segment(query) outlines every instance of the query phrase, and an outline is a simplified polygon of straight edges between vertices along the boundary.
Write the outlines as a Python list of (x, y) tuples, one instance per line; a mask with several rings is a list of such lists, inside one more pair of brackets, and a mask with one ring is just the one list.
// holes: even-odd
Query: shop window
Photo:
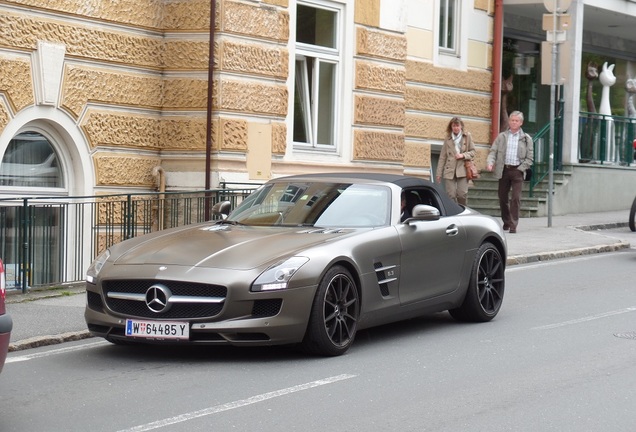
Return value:
[(341, 62), (340, 35), (341, 10), (326, 3), (305, 4), (300, 2), (297, 7), (294, 105), (293, 139), (296, 146), (329, 149), (335, 149), (335, 139), (338, 121), (337, 110), (337, 97), (340, 93), (338, 75)]
[(10, 141), (0, 164), (0, 186), (51, 188), (59, 188), (64, 187), (62, 174), (57, 154), (48, 139), (38, 132), (24, 132), (17, 135)]
[(460, 27), (459, 22), (459, 0), (440, 0), (439, 27), (439, 47), (441, 52), (452, 54), (458, 54), (458, 32)]

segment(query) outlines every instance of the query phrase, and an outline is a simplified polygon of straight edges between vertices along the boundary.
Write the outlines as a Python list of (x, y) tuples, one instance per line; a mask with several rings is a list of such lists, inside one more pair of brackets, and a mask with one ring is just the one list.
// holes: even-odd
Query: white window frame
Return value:
[[(307, 1), (298, 1), (297, 5), (318, 9), (322, 9), (335, 13), (334, 47), (327, 47), (295, 41), (295, 59), (293, 71), (294, 75), (293, 84), (293, 100), (295, 100), (297, 87), (302, 85), (301, 102), (303, 113), (303, 122), (307, 130), (307, 142), (299, 142), (294, 139), (294, 133), (292, 129), (293, 148), (304, 150), (316, 150), (330, 152), (337, 152), (339, 148), (338, 138), (340, 134), (341, 123), (340, 119), (341, 115), (340, 111), (342, 90), (343, 38), (344, 26), (344, 5), (325, 1)], [(317, 132), (321, 114), (318, 110), (320, 101), (320, 69), (322, 65), (330, 65), (334, 66), (333, 81), (333, 92), (329, 95), (331, 102), (330, 123), (331, 127), (329, 143), (319, 142)], [(292, 105), (292, 128), (293, 130), (297, 113), (295, 105)], [(299, 76), (298, 69), (299, 64), (304, 65), (303, 74)], [(313, 74), (310, 89), (308, 72)], [(313, 67), (310, 68), (308, 59), (313, 59)], [(296, 34), (295, 27), (292, 34)]]
[[(439, 0), (439, 18), (438, 23), (439, 27), (438, 32), (439, 38), (438, 43), (438, 47), (441, 54), (459, 55), (461, 20), (461, 0)], [(452, 20), (453, 31), (447, 39), (448, 31), (442, 31), (448, 29), (450, 20)], [(453, 3), (453, 11), (452, 16), (448, 13), (451, 3)], [(449, 41), (449, 37), (451, 39), (452, 47)]]

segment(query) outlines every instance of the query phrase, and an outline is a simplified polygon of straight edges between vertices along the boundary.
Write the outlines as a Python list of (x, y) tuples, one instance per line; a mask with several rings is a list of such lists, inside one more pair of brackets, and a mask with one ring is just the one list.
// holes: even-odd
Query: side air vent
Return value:
[(374, 263), (374, 267), (380, 290), (382, 296), (387, 297), (390, 295), (389, 288), (388, 284), (397, 280), (397, 277), (387, 277), (387, 272), (396, 268), (396, 265), (391, 265), (385, 266), (380, 262)]

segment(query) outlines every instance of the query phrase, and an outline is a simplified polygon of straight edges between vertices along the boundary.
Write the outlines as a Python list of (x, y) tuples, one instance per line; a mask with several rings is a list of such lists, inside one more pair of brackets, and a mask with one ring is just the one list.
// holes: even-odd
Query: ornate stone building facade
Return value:
[[(450, 117), (463, 117), (478, 146), (478, 162), (483, 165), (490, 141), (491, 113), (493, 0), (217, 0), (213, 6), (208, 0), (0, 0), (0, 194), (42, 193), (76, 195), (155, 190), (162, 174), (168, 190), (205, 188), (206, 159), (210, 164), (213, 188), (221, 182), (258, 182), (280, 175), (318, 171), (370, 170), (430, 177)], [(20, 147), (39, 141), (45, 142), (42, 161), (17, 156)], [(28, 165), (54, 178), (38, 183), (22, 171)], [(210, 148), (207, 144), (209, 64), (212, 68)], [(210, 33), (210, 14), (214, 11), (214, 31)]]

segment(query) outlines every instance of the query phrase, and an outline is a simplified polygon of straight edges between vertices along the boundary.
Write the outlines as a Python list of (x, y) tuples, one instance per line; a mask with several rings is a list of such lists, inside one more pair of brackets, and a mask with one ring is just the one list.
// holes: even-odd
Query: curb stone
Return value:
[(58, 335), (53, 335), (39, 336), (25, 339), (9, 344), (8, 352), (14, 352), (38, 347), (64, 343), (67, 342), (80, 340), (93, 337), (88, 330), (83, 330), (84, 331), (62, 333)]
[(595, 254), (607, 252), (612, 252), (631, 247), (630, 243), (620, 241), (622, 242), (612, 244), (558, 251), (546, 252), (533, 254), (529, 254), (510, 256), (507, 259), (507, 266), (545, 261), (565, 258)]

